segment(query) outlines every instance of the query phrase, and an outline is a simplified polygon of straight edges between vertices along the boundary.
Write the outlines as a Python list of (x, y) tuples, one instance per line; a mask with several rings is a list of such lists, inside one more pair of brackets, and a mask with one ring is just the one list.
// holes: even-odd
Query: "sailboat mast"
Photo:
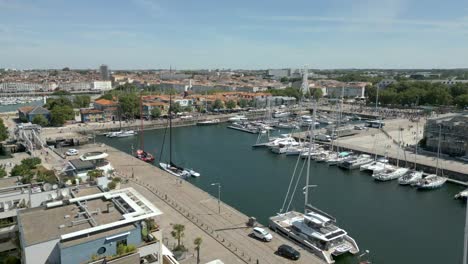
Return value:
[(415, 141), (416, 141), (415, 145), (415, 149), (414, 166), (415, 171), (417, 166), (416, 160), (417, 161), (418, 144), (419, 143), (418, 139), (419, 131), (419, 120), (417, 123), (417, 127)]
[(313, 122), (310, 129), (309, 138), (309, 146), (307, 162), (306, 176), (305, 195), (304, 212), (306, 212), (308, 201), (309, 183), (310, 167), (311, 153), (312, 151), (313, 139), (315, 136), (315, 130), (316, 110), (316, 102), (314, 99), (313, 104), (314, 102), (313, 111)]
[(439, 161), (440, 156), (440, 152), (441, 136), (441, 129), (442, 125), (440, 123), (439, 126), (439, 130), (438, 147), (437, 153), (436, 168), (436, 173), (434, 174), (438, 175)]
[(140, 132), (140, 149), (144, 150), (144, 135), (143, 131), (144, 129), (143, 112), (142, 97), (142, 93), (140, 90), (140, 96), (139, 100), (140, 106), (140, 119), (141, 123)]
[(170, 96), (169, 105), (169, 164), (172, 164), (172, 95), (170, 92), (169, 98)]

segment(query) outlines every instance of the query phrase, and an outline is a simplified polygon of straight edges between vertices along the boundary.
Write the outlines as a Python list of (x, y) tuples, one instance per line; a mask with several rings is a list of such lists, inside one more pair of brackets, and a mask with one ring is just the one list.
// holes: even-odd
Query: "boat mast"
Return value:
[(315, 130), (316, 110), (316, 102), (314, 98), (313, 105), (313, 122), (309, 130), (309, 140), (309, 146), (307, 162), (306, 177), (305, 191), (304, 212), (306, 212), (308, 201), (309, 178), (310, 172), (310, 164), (312, 148), (313, 143), (313, 139), (315, 136)]
[(140, 129), (140, 149), (144, 150), (144, 134), (143, 132), (144, 128), (143, 113), (142, 96), (142, 91), (140, 91), (140, 122), (141, 120)]
[(171, 91), (169, 97), (170, 97), (169, 104), (169, 142), (169, 165), (173, 164), (172, 163), (172, 96)]
[(436, 168), (436, 176), (438, 175), (439, 161), (440, 156), (440, 152), (441, 136), (441, 130), (442, 124), (439, 124), (439, 130), (438, 147), (437, 153)]
[(417, 162), (416, 164), (417, 158), (418, 145), (419, 141), (418, 143), (419, 127), (419, 119), (417, 123), (417, 128), (415, 140), (416, 140), (415, 149), (414, 166), (414, 170), (416, 170), (417, 166)]

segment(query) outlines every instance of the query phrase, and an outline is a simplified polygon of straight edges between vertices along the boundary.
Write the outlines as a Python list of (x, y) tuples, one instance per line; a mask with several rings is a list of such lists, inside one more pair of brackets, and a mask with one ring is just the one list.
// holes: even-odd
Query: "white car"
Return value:
[(79, 154), (77, 153), (79, 153), (77, 149), (69, 149), (65, 154), (68, 156), (74, 156)]
[(259, 227), (255, 227), (254, 229), (253, 227), (253, 235), (259, 239), (264, 240), (262, 241), (268, 242), (272, 240), (272, 235), (264, 229)]

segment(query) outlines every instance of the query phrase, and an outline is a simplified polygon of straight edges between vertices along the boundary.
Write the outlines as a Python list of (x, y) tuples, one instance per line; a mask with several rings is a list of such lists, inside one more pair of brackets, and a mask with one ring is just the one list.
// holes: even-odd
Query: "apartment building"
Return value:
[(468, 114), (458, 114), (453, 116), (428, 119), (425, 125), (424, 132), (425, 146), (429, 151), (437, 152), (439, 141), (439, 134), (440, 136), (440, 149), (441, 153), (453, 156), (468, 156)]
[[(162, 232), (157, 225), (158, 218), (162, 215), (161, 211), (139, 193), (132, 188), (123, 189), (85, 195), (75, 195), (71, 198), (49, 203), (41, 207), (18, 211), (18, 223), (22, 253), (22, 263), (28, 264), (35, 263), (71, 264), (88, 263), (142, 263), (177, 263), (169, 251), (162, 243)], [(151, 222), (156, 221), (156, 226)]]

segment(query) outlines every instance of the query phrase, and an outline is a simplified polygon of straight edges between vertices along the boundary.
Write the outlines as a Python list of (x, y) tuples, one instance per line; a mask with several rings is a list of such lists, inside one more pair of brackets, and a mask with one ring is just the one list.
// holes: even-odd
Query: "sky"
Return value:
[(301, 67), (320, 69), (353, 68), (468, 68), (468, 0), (246, 0), (20, 0), (0, 0), (0, 68), (30, 69), (35, 68), (58, 68), (69, 67), (73, 69), (96, 68), (105, 63), (112, 69), (146, 69), (171, 68), (182, 69), (255, 69)]

